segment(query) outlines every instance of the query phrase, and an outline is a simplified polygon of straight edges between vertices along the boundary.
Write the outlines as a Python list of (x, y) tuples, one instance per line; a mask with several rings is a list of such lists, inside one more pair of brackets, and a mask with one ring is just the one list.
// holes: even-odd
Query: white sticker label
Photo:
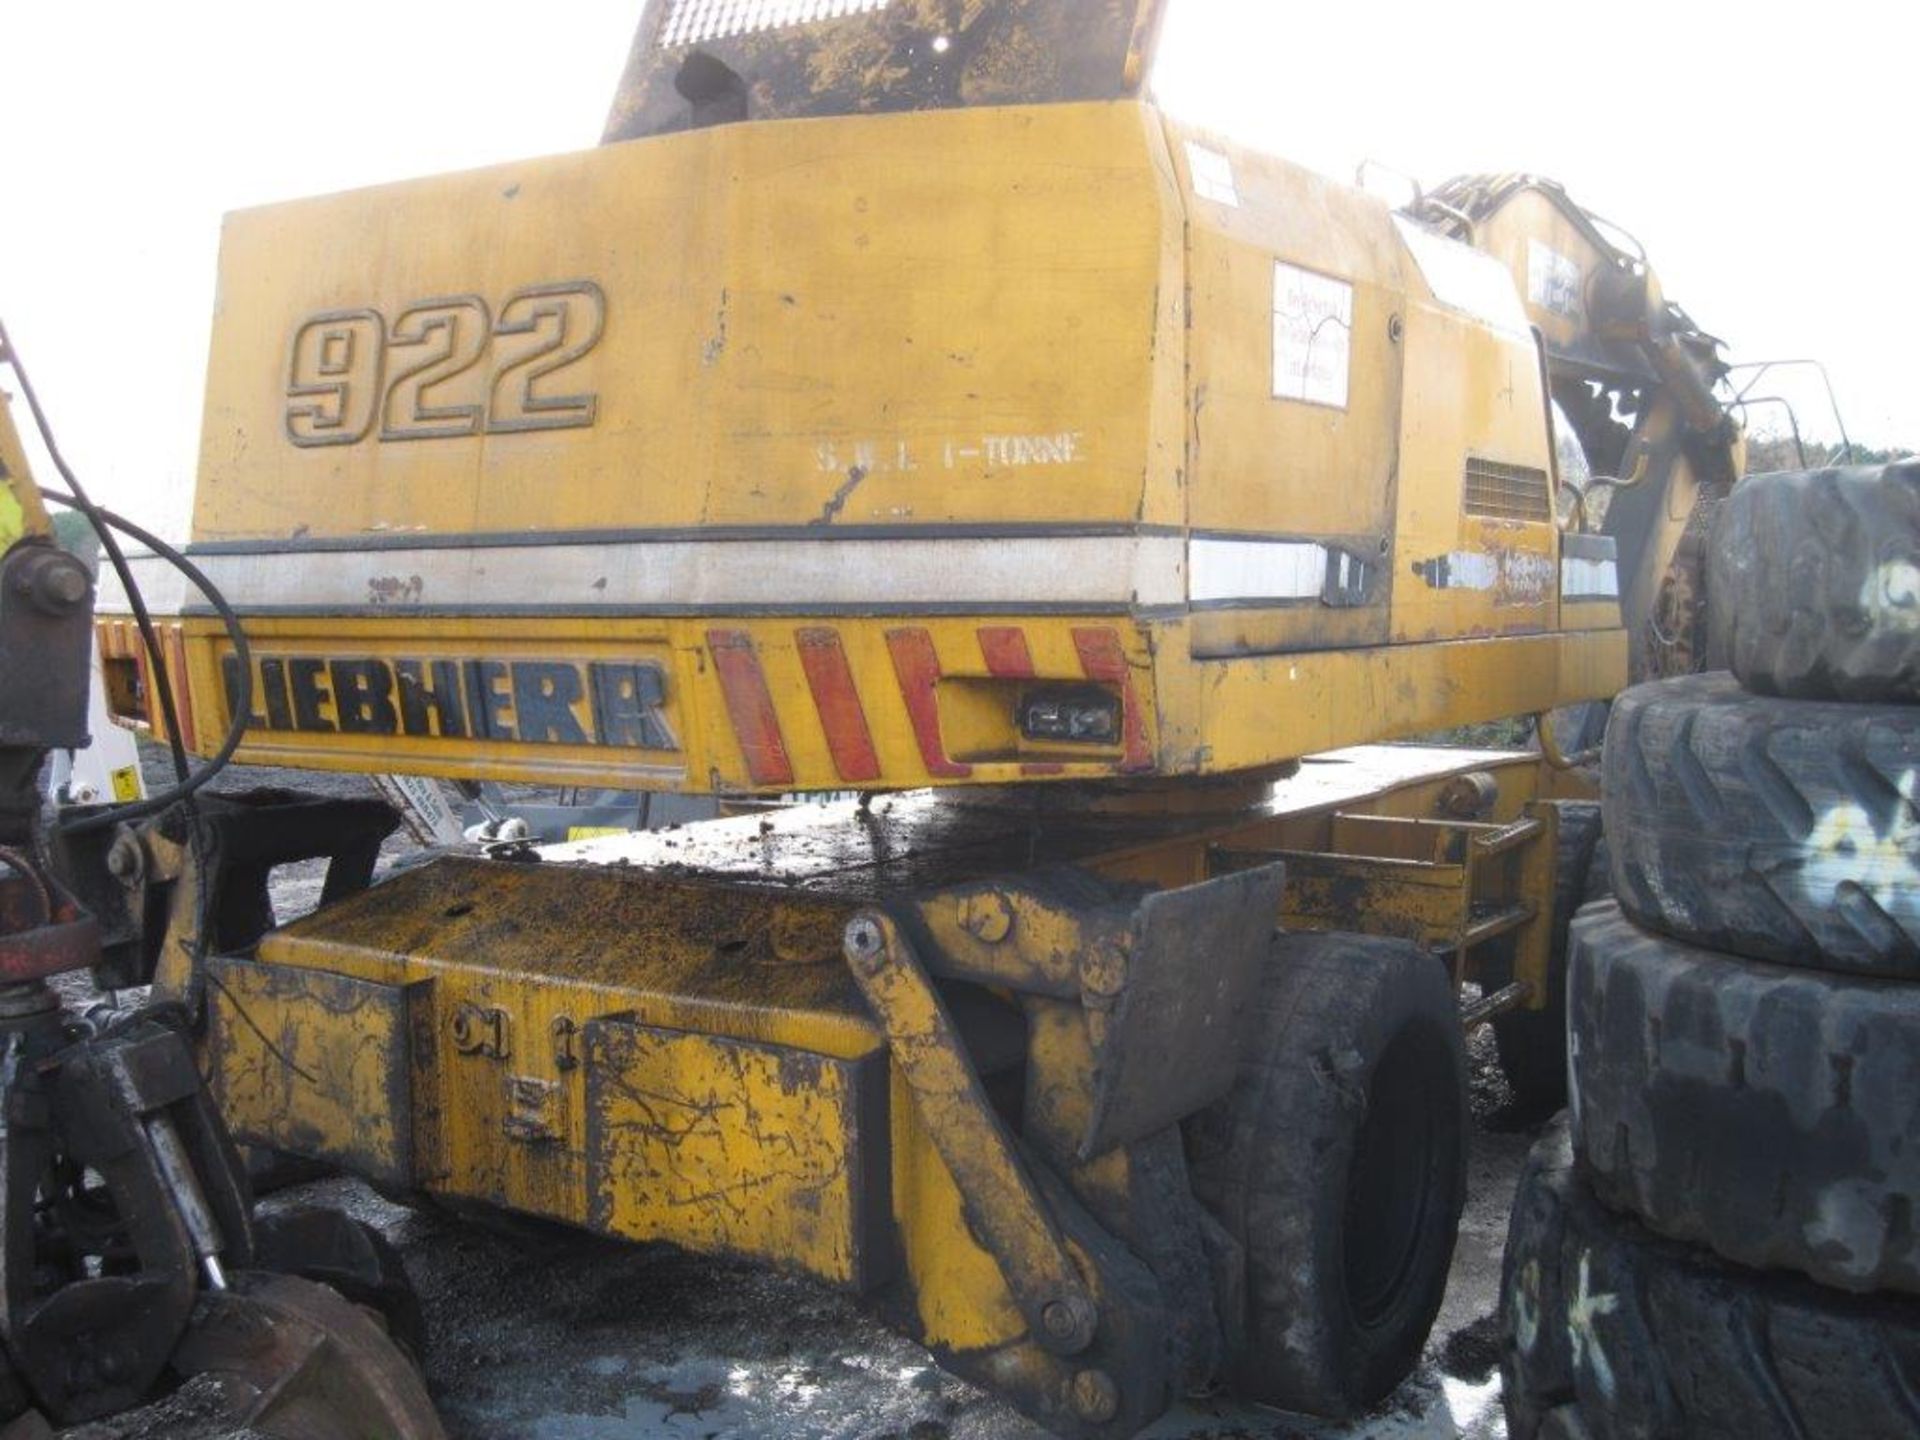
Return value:
[(1274, 397), (1345, 409), (1348, 400), (1352, 328), (1353, 289), (1349, 283), (1276, 261), (1274, 285)]
[(1189, 139), (1186, 147), (1193, 191), (1198, 197), (1237, 209), (1240, 203), (1231, 162), (1228, 155)]
[(1504, 332), (1528, 345), (1532, 345), (1530, 326), (1517, 284), (1507, 266), (1486, 253), (1451, 238), (1443, 236), (1402, 215), (1393, 216), (1395, 225), (1435, 298), (1441, 304)]
[(1561, 576), (1561, 591), (1563, 600), (1619, 599), (1619, 592), (1617, 562), (1613, 560), (1597, 560), (1572, 557), (1562, 559)]
[(1536, 239), (1529, 239), (1528, 278), (1529, 298), (1534, 305), (1557, 315), (1574, 318), (1580, 314), (1581, 278), (1579, 267), (1573, 260)]
[[(1326, 592), (1330, 557), (1325, 546), (1308, 542), (1243, 541), (1201, 537), (1188, 540), (1190, 599), (1197, 603), (1259, 599), (1317, 599)], [(1339, 555), (1343, 581), (1348, 557), (1343, 553)]]

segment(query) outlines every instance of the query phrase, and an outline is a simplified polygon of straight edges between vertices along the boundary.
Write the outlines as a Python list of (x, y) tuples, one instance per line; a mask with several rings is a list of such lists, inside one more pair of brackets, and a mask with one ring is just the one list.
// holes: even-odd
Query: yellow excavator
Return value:
[[(238, 213), (225, 226), (197, 489), (182, 587), (107, 580), (97, 630), (116, 712), (205, 762), (141, 811), (64, 821), (69, 884), (97, 918), (102, 983), (153, 987), (235, 1139), (366, 1175), (390, 1194), (473, 1203), (800, 1271), (857, 1293), (942, 1361), (1063, 1436), (1126, 1437), (1198, 1386), (1333, 1417), (1366, 1410), (1408, 1373), (1439, 1307), (1465, 1187), (1465, 1032), (1490, 1021), (1522, 1100), (1551, 1107), (1564, 1085), (1563, 940), (1599, 835), (1586, 718), (1630, 679), (1695, 665), (1701, 518), (1741, 467), (1716, 344), (1670, 303), (1630, 239), (1533, 177), (1468, 177), (1401, 209), (1165, 116), (1146, 100), (1161, 0), (651, 0), (598, 149)], [(797, 800), (667, 831), (444, 857), (370, 884), (391, 814), (374, 805), (197, 788), (225, 762)], [(1537, 747), (1513, 753), (1389, 743), (1510, 716), (1537, 716)], [(321, 907), (277, 925), (266, 883), (279, 864), (329, 861)], [(216, 1265), (232, 1237), (210, 1223), (200, 1246)], [(377, 1290), (377, 1264), (334, 1267)]]

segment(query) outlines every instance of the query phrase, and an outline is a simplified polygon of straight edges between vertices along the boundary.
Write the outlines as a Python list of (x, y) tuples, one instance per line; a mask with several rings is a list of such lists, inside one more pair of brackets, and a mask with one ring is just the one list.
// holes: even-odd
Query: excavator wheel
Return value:
[(233, 1423), (248, 1433), (283, 1440), (444, 1440), (444, 1433), (418, 1371), (371, 1314), (324, 1285), (292, 1275), (250, 1271), (233, 1274), (228, 1289), (204, 1294), (171, 1364), (183, 1381), (205, 1376), (216, 1380), (231, 1409)]
[(329, 1207), (301, 1206), (257, 1217), (255, 1231), (256, 1260), (261, 1269), (294, 1275), (329, 1286), (350, 1301), (376, 1313), (392, 1338), (417, 1364), (426, 1358), (428, 1339), (422, 1307), (395, 1247), (378, 1230)]
[(1456, 1006), (1443, 965), (1406, 941), (1342, 934), (1282, 936), (1264, 978), (1257, 1023), (1234, 1090), (1184, 1127), (1195, 1194), (1244, 1255), (1243, 1310), (1227, 1372), (1230, 1386), (1240, 1397), (1328, 1418), (1347, 1418), (1375, 1406), (1402, 1381), (1421, 1352), (1444, 1291), (1464, 1199), (1468, 1126), (1466, 1059)]

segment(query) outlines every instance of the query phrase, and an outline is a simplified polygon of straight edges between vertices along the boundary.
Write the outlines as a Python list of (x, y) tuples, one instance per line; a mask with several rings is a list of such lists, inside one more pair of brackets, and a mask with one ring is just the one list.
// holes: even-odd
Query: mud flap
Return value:
[(1086, 997), (1096, 1053), (1095, 1096), (1088, 1128), (1080, 1147), (1081, 1160), (1147, 1137), (1208, 1106), (1231, 1089), (1240, 1063), (1245, 1018), (1252, 1013), (1261, 967), (1278, 923), (1285, 867), (1273, 863), (1202, 883), (1147, 895), (1135, 913), (1133, 941), (1121, 975), (1088, 976)]

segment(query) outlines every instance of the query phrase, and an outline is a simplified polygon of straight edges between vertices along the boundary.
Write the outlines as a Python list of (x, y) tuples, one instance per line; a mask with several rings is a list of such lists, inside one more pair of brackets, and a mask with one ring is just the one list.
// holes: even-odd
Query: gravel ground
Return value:
[[(804, 1440), (1041, 1440), (1045, 1433), (965, 1382), (938, 1371), (925, 1352), (873, 1322), (853, 1300), (812, 1281), (653, 1247), (618, 1244), (548, 1225), (489, 1223), (391, 1206), (356, 1181), (334, 1179), (294, 1187), (265, 1203), (334, 1203), (383, 1230), (399, 1248), (422, 1298), (432, 1339), (425, 1366), (429, 1384), (453, 1440), (708, 1440), (764, 1435)], [(1209, 1399), (1189, 1401), (1145, 1433), (1160, 1440), (1429, 1440), (1504, 1437), (1492, 1329), (1508, 1206), (1532, 1132), (1509, 1123), (1509, 1097), (1484, 1030), (1471, 1045), (1475, 1126), (1468, 1201), (1448, 1292), (1422, 1365), (1378, 1413), (1357, 1425), (1335, 1426)], [(70, 1433), (74, 1440), (183, 1440), (208, 1434), (205, 1397), (184, 1393), (146, 1412)], [(274, 892), (284, 918), (312, 905), (321, 879), (317, 865), (281, 871)], [(323, 777), (256, 769), (221, 778), (233, 786), (312, 784)], [(321, 781), (333, 793), (362, 793), (363, 780), (333, 777)], [(390, 857), (413, 847), (396, 836)]]

